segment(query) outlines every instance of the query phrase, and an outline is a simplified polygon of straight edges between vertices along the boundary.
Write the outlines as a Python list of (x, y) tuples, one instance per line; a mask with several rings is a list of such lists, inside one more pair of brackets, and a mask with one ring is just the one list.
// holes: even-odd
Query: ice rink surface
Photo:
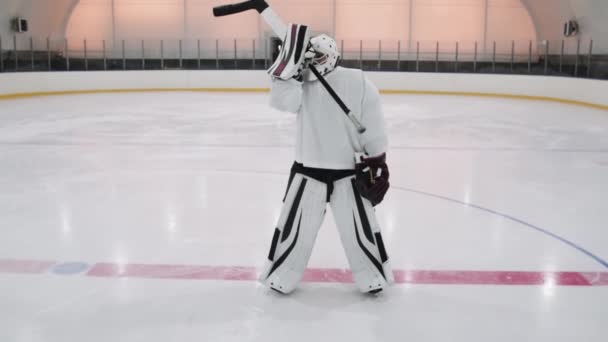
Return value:
[(44, 97), (0, 102), (0, 342), (74, 341), (306, 341), (607, 341), (608, 310), (608, 112), (564, 104), (491, 98), (394, 95), (383, 96), (391, 146), (388, 155), (392, 188), (377, 212), (398, 284), (376, 297), (359, 294), (350, 280), (346, 261), (330, 212), (321, 228), (304, 283), (288, 298), (267, 291), (254, 281), (257, 270), (266, 258), (293, 156), (295, 116), (268, 109), (267, 94), (187, 93), (134, 93)]

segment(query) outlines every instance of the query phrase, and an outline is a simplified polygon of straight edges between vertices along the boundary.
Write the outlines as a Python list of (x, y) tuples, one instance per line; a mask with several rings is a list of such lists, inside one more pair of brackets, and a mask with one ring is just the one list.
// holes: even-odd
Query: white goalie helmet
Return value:
[[(336, 41), (326, 34), (321, 34), (310, 39), (310, 47), (313, 51), (314, 57), (313, 55), (311, 65), (315, 67), (319, 71), (321, 75), (326, 75), (336, 68), (340, 60), (340, 53)], [(313, 80), (317, 78), (309, 71), (306, 76), (308, 80)]]

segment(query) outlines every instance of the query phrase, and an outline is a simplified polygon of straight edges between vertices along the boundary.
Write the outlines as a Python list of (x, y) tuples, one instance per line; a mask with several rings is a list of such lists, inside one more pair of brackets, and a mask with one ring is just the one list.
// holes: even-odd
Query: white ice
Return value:
[[(193, 265), (262, 266), (267, 253), (293, 157), (295, 116), (269, 110), (266, 94), (226, 94), (185, 92), (62, 96), (0, 101), (0, 259)], [(383, 95), (391, 146), (388, 153), (392, 190), (377, 211), (394, 269), (427, 270), (552, 271), (606, 272), (608, 268), (599, 261), (608, 259), (608, 112), (558, 103), (468, 97)], [(449, 285), (397, 285), (377, 297), (359, 295), (351, 283), (304, 283), (291, 297), (272, 294), (253, 281), (102, 278), (50, 273), (37, 274), (0, 274), (0, 342), (34, 341), (304, 341), (606, 341), (608, 287)], [(331, 215), (327, 216), (310, 261), (310, 268), (348, 268)], [(521, 223), (547, 230), (596, 256), (598, 260), (567, 243)], [(448, 199), (486, 208), (489, 212)]]

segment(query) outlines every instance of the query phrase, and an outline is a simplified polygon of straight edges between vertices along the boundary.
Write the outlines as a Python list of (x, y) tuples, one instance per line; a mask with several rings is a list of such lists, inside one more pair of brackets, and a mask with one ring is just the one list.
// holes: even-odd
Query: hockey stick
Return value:
[(311, 72), (315, 75), (335, 101), (339, 105), (343, 111), (351, 121), (357, 130), (359, 134), (365, 133), (366, 129), (353, 114), (350, 110), (334, 90), (320, 73), (313, 65), (309, 65)]
[[(260, 13), (264, 20), (272, 29), (274, 33), (281, 37), (285, 37), (286, 30), (286, 26), (280, 18), (269, 6), (265, 0), (251, 0), (243, 2), (218, 6), (213, 8), (213, 14), (217, 17), (235, 14), (254, 9)], [(357, 119), (346, 105), (325, 79), (311, 64), (309, 67), (328, 92), (341, 108), (346, 116), (349, 118), (357, 130), (361, 134), (367, 130)]]
[(286, 30), (286, 26), (282, 20), (278, 16), (269, 6), (265, 0), (250, 0), (242, 2), (213, 7), (213, 16), (218, 17), (235, 14), (254, 9), (261, 15), (266, 23), (270, 25), (274, 33), (278, 35), (280, 38), (285, 36)]
[(213, 13), (215, 17), (230, 15), (235, 14), (249, 10), (254, 9), (261, 13), (265, 9), (270, 6), (264, 1), (260, 1), (250, 0), (251, 1), (246, 1), (238, 3), (233, 4), (229, 4), (218, 6), (213, 8)]

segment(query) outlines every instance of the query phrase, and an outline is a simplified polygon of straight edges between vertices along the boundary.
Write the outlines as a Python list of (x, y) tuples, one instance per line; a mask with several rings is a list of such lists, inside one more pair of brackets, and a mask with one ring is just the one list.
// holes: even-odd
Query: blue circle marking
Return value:
[(53, 267), (51, 272), (60, 275), (73, 275), (81, 273), (88, 269), (89, 265), (87, 263), (79, 262), (67, 262), (65, 263), (60, 263)]

